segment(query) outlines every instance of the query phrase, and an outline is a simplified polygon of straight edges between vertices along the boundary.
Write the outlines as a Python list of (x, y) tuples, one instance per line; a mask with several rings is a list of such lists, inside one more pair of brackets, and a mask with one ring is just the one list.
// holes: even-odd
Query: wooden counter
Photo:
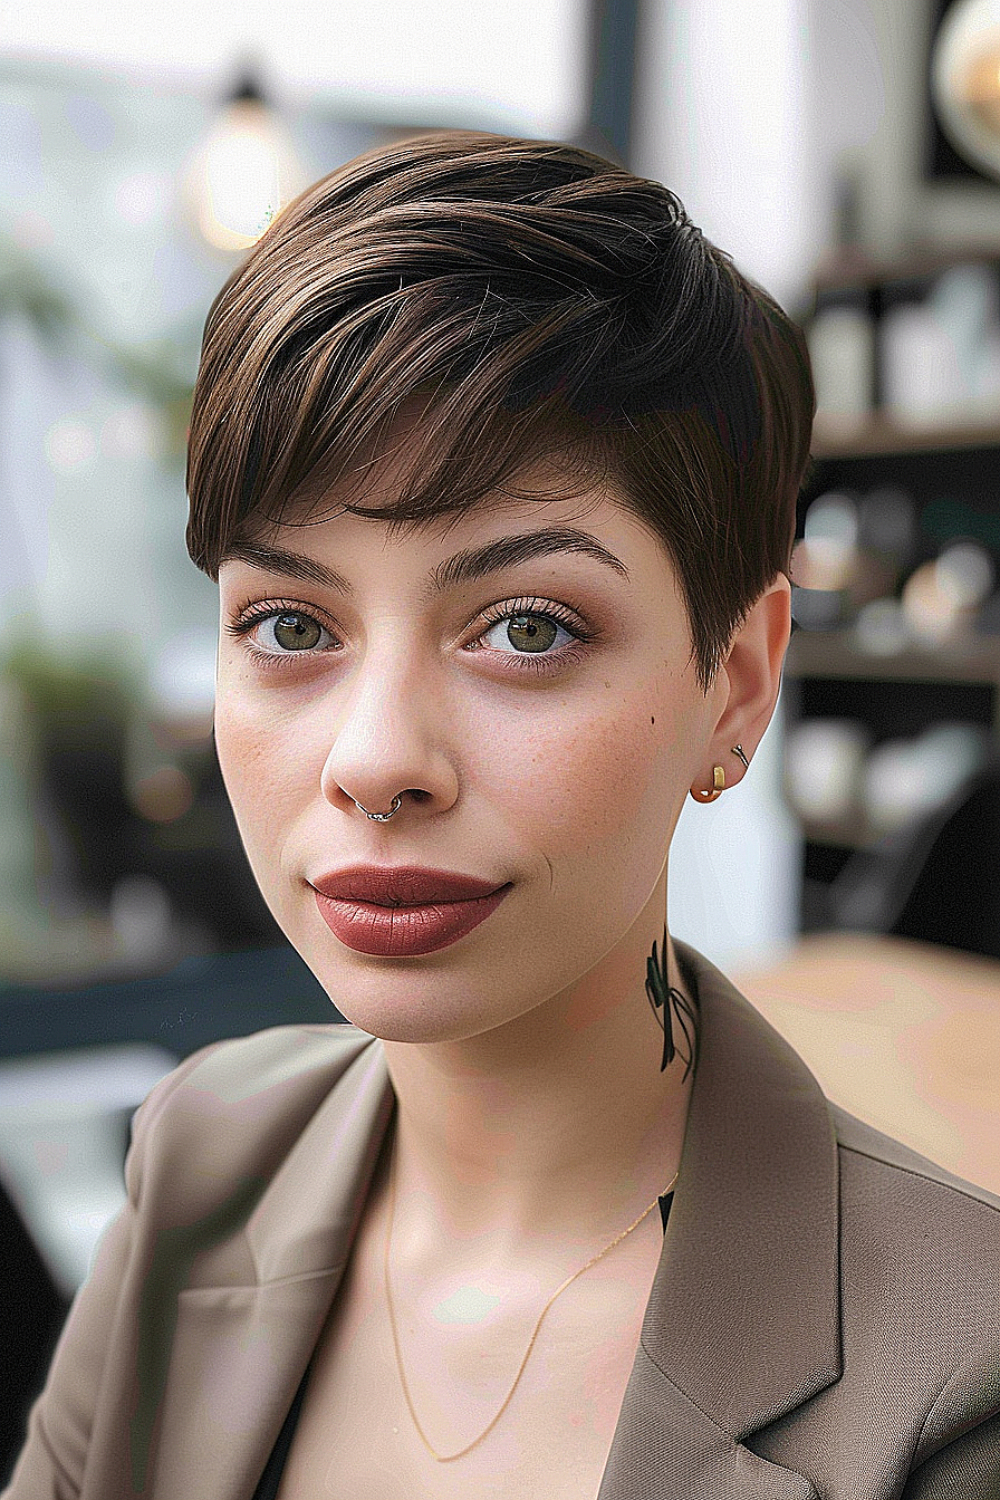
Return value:
[(786, 957), (769, 966), (726, 971), (733, 982), (805, 1059), (829, 1097), (854, 1114), (967, 1179), (1000, 1194), (1000, 962), (953, 949), (896, 938), (839, 932), (804, 935)]

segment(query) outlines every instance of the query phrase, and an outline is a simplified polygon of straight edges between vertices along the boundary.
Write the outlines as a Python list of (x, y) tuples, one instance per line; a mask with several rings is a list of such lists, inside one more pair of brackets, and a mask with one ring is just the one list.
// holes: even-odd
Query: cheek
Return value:
[(234, 697), (221, 690), (217, 692), (214, 725), (216, 750), (224, 781), (231, 798), (235, 802), (254, 768), (262, 762), (266, 763), (264, 740), (255, 721), (240, 709)]
[(688, 745), (692, 739), (691, 714), (674, 687), (657, 686), (652, 673), (645, 684), (626, 687), (616, 680), (573, 715), (558, 714), (497, 739), (495, 725), (491, 750), (505, 804), (549, 831), (564, 849), (603, 857), (608, 850), (617, 861), (635, 854), (634, 844), (648, 837), (658, 850), (672, 821), (676, 804), (686, 792)]
[(223, 778), (242, 835), (248, 846), (273, 838), (275, 830), (285, 827), (303, 798), (308, 774), (308, 759), (302, 737), (288, 717), (275, 711), (262, 712), (259, 704), (251, 704), (241, 692), (222, 689), (217, 696), (215, 719), (215, 743)]

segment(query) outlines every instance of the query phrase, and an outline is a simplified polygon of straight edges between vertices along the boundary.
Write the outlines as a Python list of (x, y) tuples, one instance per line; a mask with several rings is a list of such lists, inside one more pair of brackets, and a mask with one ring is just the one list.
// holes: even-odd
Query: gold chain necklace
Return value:
[(404, 1396), (417, 1431), (426, 1448), (438, 1462), (450, 1462), (463, 1456), (482, 1441), (497, 1423), (510, 1402), (530, 1355), (543, 1319), (556, 1298), (576, 1279), (612, 1249), (644, 1220), (660, 1199), (670, 1191), (677, 1179), (678, 1171), (667, 1186), (629, 1227), (623, 1231), (607, 1246), (563, 1282), (546, 1304), (537, 1321), (514, 1381), (500, 1408), (484, 1431), (472, 1442), (457, 1452), (449, 1455), (440, 1455), (431, 1445), (419, 1421), (412, 1402), (403, 1366), (389, 1283), (389, 1251), (394, 1214), (395, 1194), (396, 1147), (394, 1141), (390, 1185), (390, 1195), (384, 1255), (384, 1281), (396, 1359)]

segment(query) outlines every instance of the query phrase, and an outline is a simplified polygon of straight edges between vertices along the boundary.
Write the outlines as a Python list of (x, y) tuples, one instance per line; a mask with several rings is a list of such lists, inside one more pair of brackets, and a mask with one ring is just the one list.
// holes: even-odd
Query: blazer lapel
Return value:
[[(198, 1276), (201, 1284), (182, 1286), (176, 1297), (176, 1320), (169, 1334), (169, 1377), (160, 1382), (147, 1374), (150, 1389), (120, 1440), (130, 1455), (112, 1464), (86, 1491), (87, 1500), (115, 1500), (155, 1494), (157, 1500), (186, 1500), (201, 1494), (216, 1500), (250, 1500), (307, 1366), (338, 1287), (395, 1101), (381, 1046), (358, 1032), (359, 1050), (309, 1122), (248, 1217), (242, 1248), (221, 1247), (218, 1260)], [(121, 1490), (111, 1475), (131, 1475)], [(153, 1384), (163, 1385), (159, 1399), (151, 1400)], [(253, 1266), (244, 1259), (248, 1243)], [(152, 1364), (147, 1340), (146, 1369)]]
[(819, 1500), (815, 1488), (805, 1476), (760, 1458), (705, 1414), (652, 1361), (641, 1342), (635, 1360), (597, 1500)]
[(212, 1496), (212, 1500), (251, 1500), (339, 1285), (342, 1265), (305, 1277), (257, 1286), (197, 1288), (181, 1290), (171, 1351), (170, 1379), (164, 1395), (155, 1442), (155, 1481), (150, 1489), (139, 1491), (161, 1500), (187, 1500), (196, 1495)]
[(699, 1055), (677, 1185), (635, 1361), (598, 1500), (685, 1500), (693, 1494), (716, 1500), (808, 1500), (816, 1493), (808, 1478), (760, 1459), (744, 1445), (747, 1438), (838, 1379), (843, 1369), (840, 1333), (838, 1184), (836, 1139), (826, 1100), (804, 1062), (707, 959), (675, 938), (675, 951), (700, 999)]

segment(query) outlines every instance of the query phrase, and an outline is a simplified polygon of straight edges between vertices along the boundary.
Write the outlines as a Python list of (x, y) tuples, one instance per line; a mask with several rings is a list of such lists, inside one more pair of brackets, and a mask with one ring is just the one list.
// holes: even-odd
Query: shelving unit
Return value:
[[(786, 697), (790, 722), (809, 717), (834, 716), (857, 718), (872, 727), (874, 740), (915, 734), (935, 715), (983, 724), (1000, 745), (1000, 638), (971, 638), (959, 645), (950, 644), (937, 649), (911, 647), (893, 656), (874, 656), (861, 650), (846, 631), (812, 632), (796, 630), (790, 643), (785, 666)], [(803, 821), (808, 863), (815, 868), (814, 878), (821, 879), (823, 869), (835, 874), (853, 850), (873, 847), (883, 835), (858, 814), (833, 822)]]
[[(804, 536), (806, 514), (814, 499), (833, 490), (863, 495), (889, 486), (904, 489), (913, 497), (919, 525), (919, 547), (910, 569), (935, 557), (945, 543), (963, 536), (990, 550), (1000, 576), (1000, 410), (986, 418), (970, 409), (969, 421), (947, 419), (920, 427), (895, 418), (877, 404), (874, 412), (865, 418), (815, 421), (811, 464), (800, 501), (797, 536)], [(863, 649), (851, 627), (821, 630), (798, 628), (793, 632), (784, 671), (787, 728), (811, 718), (843, 718), (861, 721), (875, 746), (885, 740), (911, 738), (941, 719), (981, 725), (1000, 747), (1000, 634), (976, 634), (936, 647), (911, 646), (893, 655), (876, 655)], [(894, 263), (854, 263), (816, 277), (815, 308), (843, 293), (862, 297), (877, 316), (887, 295), (964, 261), (991, 262), (1000, 277), (1000, 245), (951, 250), (928, 248)], [(859, 812), (830, 823), (803, 819), (804, 846), (801, 931), (819, 931), (828, 925), (823, 894), (855, 852), (873, 846), (883, 836)], [(879, 351), (876, 343), (875, 398), (880, 399)]]
[[(967, 657), (951, 652), (936, 662), (909, 652), (898, 658), (866, 658), (841, 632), (794, 633), (785, 665), (786, 732), (799, 720), (828, 717), (859, 720), (870, 731), (873, 746), (885, 740), (911, 738), (941, 719), (983, 725), (1000, 746), (1000, 639), (975, 643)], [(862, 813), (856, 812), (829, 822), (801, 818), (804, 841), (800, 901), (800, 930), (804, 933), (826, 930), (831, 924), (827, 898), (831, 885), (858, 852), (872, 849), (885, 837), (885, 830), (871, 826)]]
[(958, 644), (946, 643), (935, 649), (912, 646), (892, 655), (880, 656), (865, 652), (853, 643), (848, 631), (809, 631), (795, 630), (786, 659), (786, 671), (798, 678), (817, 677), (877, 683), (906, 682), (916, 684), (958, 683), (988, 687), (997, 693), (995, 728), (1000, 738), (1000, 638), (972, 637)]

